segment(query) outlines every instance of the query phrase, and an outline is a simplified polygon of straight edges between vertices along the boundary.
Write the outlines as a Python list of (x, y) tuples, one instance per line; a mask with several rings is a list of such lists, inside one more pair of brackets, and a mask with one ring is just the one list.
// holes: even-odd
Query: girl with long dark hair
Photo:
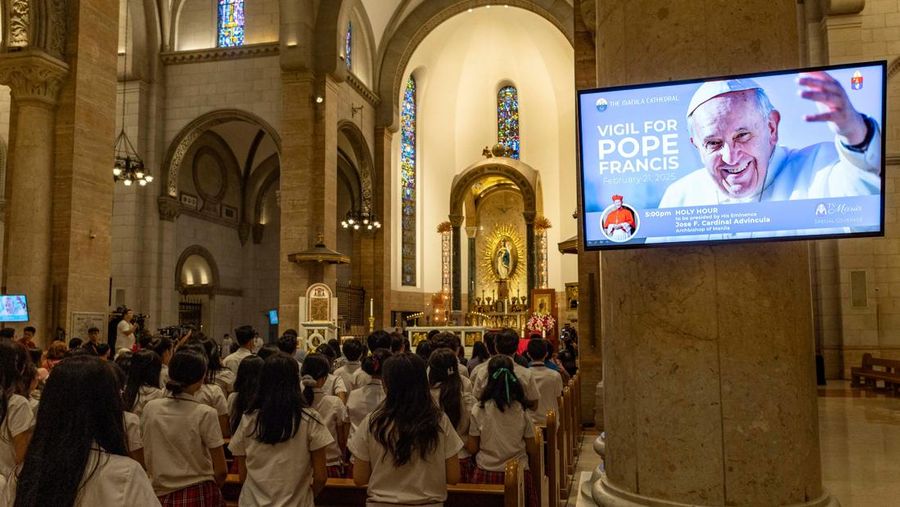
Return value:
[(382, 368), (385, 362), (391, 355), (388, 349), (381, 348), (373, 350), (372, 354), (363, 359), (361, 368), (368, 377), (368, 382), (357, 389), (353, 390), (348, 397), (347, 402), (348, 414), (351, 426), (350, 431), (350, 437), (352, 437), (363, 418), (374, 411), (385, 398), (385, 394), (382, 382)]
[(387, 395), (383, 403), (371, 414), (365, 417), (347, 445), (354, 458), (353, 478), (357, 485), (367, 485), (368, 501), (377, 504), (442, 504), (447, 498), (447, 484), (455, 484), (459, 479), (458, 454), (463, 445), (449, 419), (432, 400), (427, 379), (425, 362), (415, 354), (400, 353), (385, 360), (383, 375)]
[(0, 476), (9, 477), (16, 465), (23, 461), (28, 444), (34, 420), (33, 411), (27, 399), (19, 394), (22, 389), (22, 375), (26, 367), (27, 355), (20, 354), (22, 346), (9, 340), (0, 340)]
[(43, 391), (35, 429), (22, 470), (17, 477), (11, 477), (5, 493), (7, 501), (4, 505), (12, 505), (12, 497), (16, 507), (124, 505), (133, 506), (151, 506), (159, 504), (147, 475), (138, 463), (128, 457), (125, 427), (119, 385), (111, 365), (93, 356), (77, 356), (62, 361), (55, 368)]
[(215, 409), (217, 413), (222, 434), (226, 437), (231, 435), (226, 395), (227, 390), (221, 386), (226, 385), (229, 390), (233, 384), (234, 376), (229, 369), (222, 367), (219, 347), (211, 340), (201, 338), (189, 345), (206, 355), (208, 367), (201, 388), (195, 395), (196, 400)]
[[(460, 373), (458, 369), (458, 362), (456, 354), (450, 349), (442, 348), (433, 352), (429, 360), (428, 377), (431, 395), (450, 420), (461, 440), (465, 441), (468, 437), (471, 410), (477, 401), (471, 394), (465, 391)], [(474, 466), (471, 456), (463, 447), (459, 454), (461, 482), (467, 482)]]
[(149, 402), (141, 415), (146, 465), (155, 491), (163, 506), (198, 507), (219, 506), (223, 505), (220, 487), (225, 481), (227, 473), (224, 451), (224, 441), (215, 409), (197, 401), (196, 396), (203, 385), (207, 367), (207, 356), (191, 347), (185, 347), (174, 354), (169, 366), (169, 379), (166, 397)]
[(472, 351), (472, 355), (468, 362), (467, 366), (471, 374), (475, 367), (482, 363), (487, 361), (490, 359), (490, 355), (485, 344), (481, 340), (474, 343)]
[(279, 353), (266, 358), (261, 372), (258, 392), (249, 410), (242, 418), (229, 446), (238, 464), (240, 478), (243, 485), (239, 500), (240, 506), (260, 506), (264, 505), (312, 507), (314, 496), (324, 488), (326, 477), (326, 446), (334, 441), (314, 410), (307, 408), (300, 391), (299, 367), (295, 358)]
[(311, 354), (306, 357), (301, 368), (301, 381), (303, 388), (304, 402), (319, 413), (321, 421), (329, 431), (334, 440), (326, 449), (326, 461), (328, 477), (341, 478), (350, 478), (349, 468), (345, 466), (343, 458), (349, 429), (349, 421), (346, 405), (337, 397), (326, 393), (323, 387), (329, 374), (329, 362), (325, 357), (319, 354)]
[(534, 436), (535, 429), (531, 418), (525, 409), (526, 397), (522, 384), (515, 374), (513, 361), (509, 356), (500, 355), (492, 358), (487, 364), (487, 383), (481, 394), (480, 401), (472, 410), (469, 436), (466, 446), (467, 451), (475, 456), (476, 465), (470, 478), (472, 483), (503, 484), (505, 477), (505, 465), (508, 460), (518, 459), (520, 468), (525, 469), (526, 499), (527, 505), (536, 506), (540, 499), (536, 495), (528, 466), (529, 458), (539, 452)]
[(151, 350), (142, 350), (131, 354), (129, 362), (122, 359), (126, 373), (126, 381), (123, 394), (125, 410), (140, 416), (145, 405), (152, 400), (161, 398), (166, 395), (159, 385), (162, 364), (159, 355)]
[(258, 389), (260, 374), (264, 360), (254, 355), (245, 357), (239, 364), (238, 371), (234, 385), (234, 390), (229, 396), (227, 400), (227, 405), (229, 416), (231, 434), (235, 432), (243, 414), (247, 411)]

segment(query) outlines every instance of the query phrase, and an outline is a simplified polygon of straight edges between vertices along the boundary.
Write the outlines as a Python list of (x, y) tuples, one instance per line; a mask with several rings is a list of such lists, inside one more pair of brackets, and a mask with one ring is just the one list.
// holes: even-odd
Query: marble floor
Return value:
[[(823, 486), (839, 501), (842, 507), (900, 507), (900, 397), (851, 388), (848, 381), (830, 381), (826, 387), (819, 389), (819, 411)], [(597, 432), (587, 432), (583, 440), (576, 474), (583, 482), (590, 478), (590, 473), (599, 463), (599, 458), (591, 448)], [(588, 507), (594, 504), (580, 492), (586, 488), (573, 488), (566, 507)]]

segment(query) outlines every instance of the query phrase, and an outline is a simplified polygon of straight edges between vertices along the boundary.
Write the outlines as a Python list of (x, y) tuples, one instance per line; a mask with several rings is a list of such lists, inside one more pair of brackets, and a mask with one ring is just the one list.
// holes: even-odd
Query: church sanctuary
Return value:
[(0, 0), (0, 507), (689, 507), (900, 507), (900, 187), (900, 12), (898, 0)]

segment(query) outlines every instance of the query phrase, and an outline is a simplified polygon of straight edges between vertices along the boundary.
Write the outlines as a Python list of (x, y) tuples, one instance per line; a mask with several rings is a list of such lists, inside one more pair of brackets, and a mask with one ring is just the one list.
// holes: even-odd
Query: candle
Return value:
[(374, 315), (374, 299), (372, 298), (370, 298), (370, 317), (373, 317)]

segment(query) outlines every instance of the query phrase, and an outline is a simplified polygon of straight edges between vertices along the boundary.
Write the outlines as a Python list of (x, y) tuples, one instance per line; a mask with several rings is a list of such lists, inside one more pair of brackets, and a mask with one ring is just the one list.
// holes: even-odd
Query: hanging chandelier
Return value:
[(125, 85), (128, 69), (128, 57), (127, 50), (128, 40), (129, 14), (126, 8), (125, 33), (125, 42), (122, 99), (122, 118), (121, 129), (116, 139), (114, 147), (115, 153), (115, 160), (112, 172), (115, 182), (121, 181), (126, 186), (130, 186), (136, 183), (142, 187), (153, 181), (153, 176), (148, 173), (142, 160), (125, 132), (126, 102), (126, 94)]
[(342, 228), (354, 231), (359, 231), (374, 232), (381, 229), (382, 225), (374, 212), (351, 210), (346, 214), (345, 218), (341, 223)]

